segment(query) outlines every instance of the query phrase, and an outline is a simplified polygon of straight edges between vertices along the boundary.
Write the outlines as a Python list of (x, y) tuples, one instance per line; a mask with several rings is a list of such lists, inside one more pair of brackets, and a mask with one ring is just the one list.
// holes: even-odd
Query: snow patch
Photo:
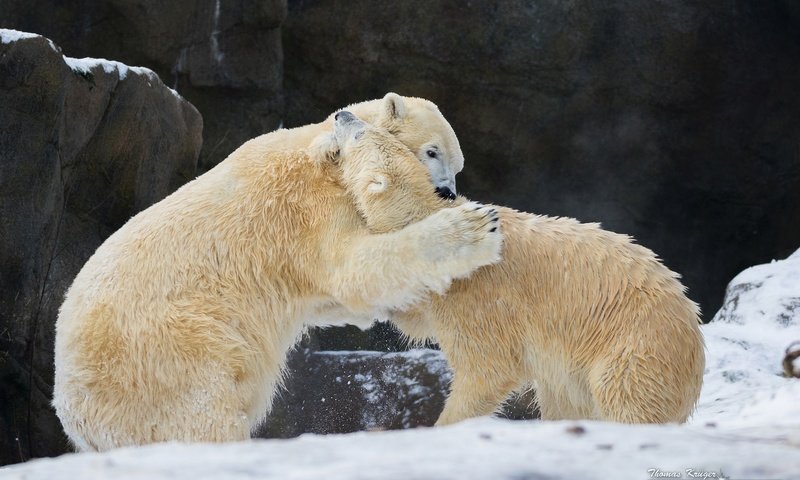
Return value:
[(220, 32), (219, 27), (221, 0), (215, 0), (215, 8), (213, 18), (213, 25), (210, 39), (212, 55), (217, 64), (221, 64), (224, 56), (219, 47), (218, 38)]
[(729, 284), (723, 306), (710, 323), (702, 327), (707, 347), (704, 382), (697, 411), (693, 418), (692, 423), (712, 422), (737, 427), (793, 424), (800, 428), (800, 404), (796, 400), (800, 395), (800, 380), (783, 378), (782, 361), (786, 350), (793, 341), (800, 340), (800, 250), (787, 259), (749, 268), (737, 275)]
[[(11, 29), (0, 29), (0, 44), (8, 44), (23, 40), (43, 37), (40, 35), (32, 33), (19, 31)], [(59, 52), (58, 48), (50, 39), (46, 39), (49, 45), (54, 51)]]
[(117, 61), (87, 57), (79, 59), (65, 56), (64, 59), (67, 64), (74, 71), (82, 73), (91, 73), (91, 70), (100, 67), (106, 74), (117, 74), (120, 80), (124, 80), (130, 72), (147, 77), (152, 80), (158, 77), (152, 70), (142, 67), (132, 67)]
[(795, 446), (778, 442), (769, 442), (741, 435), (737, 436), (709, 427), (700, 428), (671, 425), (623, 425), (595, 422), (519, 422), (481, 417), (449, 427), (339, 435), (306, 435), (290, 440), (257, 440), (238, 443), (189, 445), (173, 443), (120, 449), (101, 454), (81, 454), (34, 461), (0, 472), (6, 479), (49, 480), (56, 478), (80, 478), (84, 480), (114, 478), (146, 478), (156, 480), (254, 479), (309, 480), (394, 479), (399, 480), (433, 478), (444, 480), (483, 479), (606, 479), (651, 479), (650, 471), (677, 472), (680, 478), (690, 478), (687, 470), (707, 473), (706, 478), (735, 478), (762, 479), (795, 478), (800, 468), (800, 457)]
[(8, 29), (0, 29), (0, 43), (6, 44), (15, 42), (24, 39), (37, 38), (41, 36), (36, 34), (31, 33)]
[[(154, 81), (159, 80), (158, 74), (145, 67), (129, 66), (120, 62), (116, 61), (99, 58), (92, 58), (88, 57), (80, 59), (64, 56), (65, 63), (74, 71), (83, 74), (92, 73), (93, 68), (101, 68), (106, 74), (113, 75), (117, 75), (121, 81), (125, 79), (129, 73), (133, 73), (142, 76), (146, 77), (148, 86), (152, 87)], [(165, 85), (176, 98), (183, 100), (182, 96), (175, 90)]]

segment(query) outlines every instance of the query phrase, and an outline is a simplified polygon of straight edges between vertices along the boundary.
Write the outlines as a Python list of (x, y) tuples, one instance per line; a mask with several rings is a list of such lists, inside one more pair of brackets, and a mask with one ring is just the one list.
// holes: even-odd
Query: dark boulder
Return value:
[[(298, 350), (290, 356), (288, 373), (283, 389), (277, 394), (270, 415), (253, 436), (265, 438), (289, 438), (305, 433), (344, 433), (367, 430), (399, 429), (433, 425), (442, 410), (452, 376), (445, 359), (438, 350), (414, 350), (396, 353), (386, 353), (366, 351), (340, 352)], [(524, 419), (536, 418), (538, 414), (532, 404), (532, 391), (512, 398), (499, 414), (505, 418)]]
[(52, 393), (54, 324), (65, 290), (96, 247), (137, 212), (158, 201), (194, 176), (201, 145), (202, 119), (194, 107), (163, 84), (154, 72), (115, 63), (66, 60), (56, 46), (44, 37), (30, 36), (12, 41), (18, 35), (5, 30), (0, 43), (0, 233), (0, 434), (0, 464), (64, 452), (68, 446), (49, 403)]
[(208, 170), (248, 139), (274, 129), (280, 124), (283, 111), (282, 85), (283, 77), (283, 55), (280, 26), (287, 14), (286, 0), (248, 0), (236, 2), (217, 0), (190, 0), (165, 2), (157, 0), (124, 0), (63, 2), (50, 0), (0, 0), (0, 26), (43, 34), (58, 43), (67, 55), (115, 59), (131, 65), (142, 65), (150, 68), (197, 107), (205, 120), (204, 145), (200, 161), (200, 170)]

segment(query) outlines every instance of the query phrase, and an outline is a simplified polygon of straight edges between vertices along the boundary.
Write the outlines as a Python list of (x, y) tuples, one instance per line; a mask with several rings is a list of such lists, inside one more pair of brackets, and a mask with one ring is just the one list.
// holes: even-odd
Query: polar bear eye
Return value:
[(428, 157), (432, 158), (436, 158), (437, 154), (437, 153), (435, 150), (429, 149), (426, 153)]

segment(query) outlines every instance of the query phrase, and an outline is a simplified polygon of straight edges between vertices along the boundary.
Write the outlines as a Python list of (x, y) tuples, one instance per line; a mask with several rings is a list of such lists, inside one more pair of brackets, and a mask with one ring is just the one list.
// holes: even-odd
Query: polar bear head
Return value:
[(407, 147), (428, 170), (436, 192), (445, 199), (455, 199), (456, 189), (455, 175), (463, 169), (464, 157), (454, 131), (435, 104), (422, 98), (404, 97), (394, 93), (387, 93), (382, 99), (365, 102), (348, 106), (345, 110), (351, 112), (367, 122), (385, 129)]
[(435, 193), (431, 186), (431, 176), (428, 169), (418, 159), (406, 145), (384, 128), (366, 123), (348, 111), (341, 111), (336, 114), (333, 132), (329, 137), (328, 156), (340, 166), (342, 184), (353, 197), (355, 205), (371, 231), (378, 233), (396, 230), (425, 217), (438, 209), (450, 206), (450, 202)]

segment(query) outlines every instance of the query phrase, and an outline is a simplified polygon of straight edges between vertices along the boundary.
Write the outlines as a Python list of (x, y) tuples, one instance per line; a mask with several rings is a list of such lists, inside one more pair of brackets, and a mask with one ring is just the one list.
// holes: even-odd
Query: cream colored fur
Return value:
[(629, 237), (602, 230), (595, 224), (582, 224), (570, 218), (552, 218), (498, 208), (505, 238), (502, 263), (482, 268), (468, 279), (455, 281), (446, 294), (393, 318), (403, 331), (415, 338), (436, 338), (455, 373), (450, 394), (437, 424), (443, 425), (494, 412), (510, 393), (534, 385), (542, 420), (583, 418), (631, 423), (685, 422), (699, 397), (705, 360), (697, 306), (686, 297), (677, 275), (664, 267), (650, 250), (631, 242)]
[(502, 263), (479, 269), (471, 278), (454, 282), (445, 297), (439, 296), (393, 318), (400, 328), (414, 338), (436, 338), (455, 373), (451, 391), (437, 425), (443, 425), (494, 412), (510, 393), (534, 386), (542, 420), (593, 419), (632, 423), (686, 422), (699, 396), (704, 368), (704, 351), (697, 306), (686, 297), (677, 275), (664, 267), (650, 250), (631, 242), (629, 237), (602, 230), (595, 224), (582, 224), (572, 219), (538, 216), (498, 207), (505, 238)]
[[(312, 133), (324, 132), (325, 125), (266, 135), (246, 143), (221, 164), (133, 218), (101, 245), (77, 276), (65, 297), (56, 326), (54, 406), (68, 436), (80, 450), (96, 450), (161, 441), (221, 441), (246, 439), (268, 409), (287, 351), (313, 317), (339, 318), (343, 311), (370, 319), (376, 314), (407, 307), (434, 292), (443, 292), (451, 281), (499, 258), (501, 239), (488, 210), (472, 203), (452, 207), (435, 197), (426, 168), (390, 135), (364, 136), (351, 163), (345, 153), (337, 157), (326, 149), (339, 146), (323, 133), (320, 141), (312, 142)], [(377, 234), (368, 231), (341, 180), (342, 171), (354, 177), (348, 183), (381, 176), (386, 186), (399, 185), (413, 177), (434, 214), (390, 232)], [(424, 104), (421, 114), (411, 100), (399, 117), (397, 96), (387, 98), (359, 108), (373, 108), (378, 121), (395, 127), (394, 133), (407, 139), (411, 148), (430, 131), (443, 138), (452, 128)], [(416, 212), (414, 195), (398, 208)]]
[[(442, 425), (494, 412), (510, 393), (534, 386), (542, 419), (594, 419), (633, 423), (684, 422), (692, 412), (700, 391), (704, 366), (704, 349), (697, 306), (686, 297), (678, 275), (666, 268), (650, 250), (633, 243), (630, 237), (602, 230), (597, 224), (582, 224), (573, 219), (539, 216), (498, 207), (504, 235), (503, 260), (497, 264), (478, 269), (470, 278), (455, 281), (445, 296), (436, 296), (392, 317), (394, 322), (411, 338), (437, 340), (455, 374), (451, 392), (437, 424)], [(413, 212), (394, 207), (405, 204), (403, 194), (363, 195), (356, 203), (374, 231), (389, 231), (441, 208), (419, 196)]]

